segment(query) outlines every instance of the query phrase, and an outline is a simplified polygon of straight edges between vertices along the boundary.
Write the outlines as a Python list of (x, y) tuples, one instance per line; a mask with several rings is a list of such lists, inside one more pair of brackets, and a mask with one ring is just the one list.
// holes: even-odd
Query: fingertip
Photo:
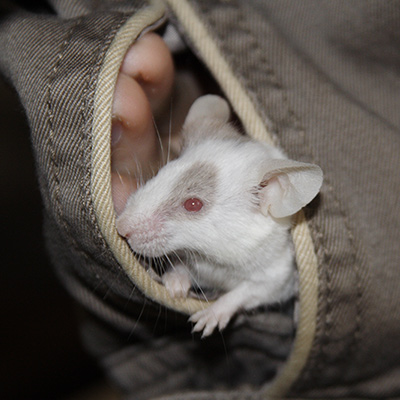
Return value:
[(143, 88), (155, 113), (157, 113), (160, 107), (165, 103), (167, 98), (171, 93), (174, 80), (174, 66), (171, 53), (167, 46), (161, 37), (151, 31), (136, 41), (128, 51), (121, 66), (121, 72), (135, 79)]
[(112, 111), (113, 116), (120, 120), (127, 128), (139, 134), (145, 129), (142, 129), (152, 121), (152, 114), (151, 107), (146, 95), (139, 84), (139, 83), (127, 75), (120, 73), (116, 83)]

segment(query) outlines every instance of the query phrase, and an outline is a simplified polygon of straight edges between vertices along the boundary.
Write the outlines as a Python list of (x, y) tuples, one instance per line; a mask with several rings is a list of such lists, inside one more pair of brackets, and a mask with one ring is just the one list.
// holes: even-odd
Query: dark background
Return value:
[(0, 78), (0, 124), (2, 132), (1, 136), (0, 155), (1, 168), (2, 252), (0, 287), (0, 335), (1, 339), (0, 372), (0, 399), (86, 399), (91, 397), (87, 392), (87, 387), (98, 387), (101, 375), (95, 362), (85, 353), (80, 343), (79, 332), (74, 303), (57, 280), (45, 251), (42, 230), (42, 205), (35, 172), (28, 127), (23, 110), (16, 95), (8, 85)]

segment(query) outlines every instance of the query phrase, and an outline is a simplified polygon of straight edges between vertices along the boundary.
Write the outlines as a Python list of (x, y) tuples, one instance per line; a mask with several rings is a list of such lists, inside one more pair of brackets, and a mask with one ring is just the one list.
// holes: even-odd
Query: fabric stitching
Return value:
[[(68, 31), (64, 40), (59, 47), (59, 51), (56, 57), (57, 60), (50, 72), (47, 79), (47, 97), (46, 101), (47, 111), (47, 121), (49, 129), (48, 141), (50, 152), (50, 170), (52, 174), (55, 187), (52, 189), (50, 184), (49, 190), (50, 199), (54, 199), (55, 210), (57, 219), (59, 220), (67, 233), (70, 231), (66, 220), (64, 214), (60, 198), (60, 189), (59, 166), (56, 160), (56, 151), (54, 145), (54, 135), (55, 135), (53, 123), (53, 119), (52, 86), (57, 76), (58, 71), (65, 54), (68, 45), (72, 39), (73, 34), (75, 30), (81, 22), (81, 19), (77, 19)], [(78, 247), (73, 235), (68, 235), (75, 249)]]
[[(327, 358), (327, 348), (332, 329), (333, 297), (333, 286), (332, 275), (329, 268), (325, 268), (326, 284), (327, 289), (326, 298), (326, 315), (324, 321), (323, 338), (325, 339), (320, 341), (321, 351), (325, 359), (325, 364), (329, 361)], [(351, 336), (349, 335), (352, 339), (348, 342), (346, 354), (344, 360), (353, 356), (357, 343), (360, 331), (360, 321), (361, 323), (360, 312), (361, 290), (360, 284), (358, 263), (355, 261), (354, 277), (356, 284), (357, 294), (355, 308), (355, 327)], [(329, 180), (325, 176), (324, 183), (328, 189), (333, 200), (341, 215), (344, 222), (352, 252), (354, 257), (357, 252), (354, 241), (354, 236), (349, 225), (349, 219), (340, 204), (339, 200), (335, 194), (335, 190)], [(283, 91), (283, 95), (282, 100), (287, 106), (290, 117), (293, 121), (292, 126), (299, 132), (306, 133), (299, 123), (299, 118), (292, 109), (288, 106), (288, 99), (285, 93), (283, 86), (275, 86)], [(320, 227), (315, 220), (314, 226), (317, 228), (317, 234), (319, 237), (324, 259), (326, 266), (329, 259), (329, 252)], [(303, 141), (307, 154), (312, 155), (312, 162), (319, 163), (312, 151), (307, 134), (302, 134)], [(316, 367), (315, 371), (322, 371), (321, 359)], [(264, 56), (263, 61), (267, 62)]]
[[(71, 245), (83, 258), (84, 263), (90, 263), (90, 256), (82, 249), (72, 233), (63, 211), (62, 203), (60, 197), (60, 167), (57, 163), (56, 158), (56, 152), (54, 140), (55, 132), (53, 121), (53, 111), (52, 86), (57, 77), (58, 72), (68, 47), (76, 30), (85, 18), (83, 17), (77, 19), (67, 32), (64, 40), (61, 44), (56, 58), (57, 60), (47, 79), (47, 97), (46, 101), (47, 111), (47, 121), (49, 128), (48, 140), (50, 152), (50, 169), (54, 186), (50, 196), (54, 201), (55, 213), (57, 218), (67, 235)], [(83, 123), (78, 129), (83, 130), (82, 139), (86, 144), (82, 146), (79, 157), (86, 167), (86, 171), (84, 179), (80, 180), (78, 184), (86, 193), (86, 198), (81, 194), (81, 201), (86, 214), (91, 222), (91, 228), (95, 229), (95, 234), (91, 237), (98, 238), (97, 243), (105, 248), (103, 239), (95, 219), (93, 209), (90, 198), (90, 164), (85, 152), (89, 151), (89, 158), (91, 151), (91, 146), (90, 133), (85, 136), (85, 131), (92, 128), (87, 126), (88, 117), (87, 112), (87, 107), (88, 99), (86, 95), (89, 90), (89, 84), (95, 80), (95, 74), (100, 68), (99, 62), (101, 52), (112, 39), (114, 33), (118, 30), (128, 17), (126, 14), (121, 22), (112, 28), (104, 41), (104, 46), (98, 50), (96, 61), (91, 67), (90, 73), (86, 77), (85, 87), (81, 101), (80, 113), (82, 117)], [(119, 266), (117, 270), (122, 270)]]
[[(314, 370), (310, 375), (311, 380), (315, 380), (319, 372), (323, 370), (323, 366), (329, 362), (327, 349), (332, 328), (333, 299), (332, 297), (333, 293), (332, 276), (328, 263), (330, 257), (325, 237), (322, 233), (322, 229), (316, 219), (311, 222), (316, 230), (316, 239), (321, 247), (323, 256), (322, 257), (323, 261), (328, 267), (322, 271), (319, 267), (319, 276), (324, 272), (326, 279), (326, 303), (324, 325), (324, 329), (321, 330), (319, 322), (317, 325), (317, 329), (321, 336), (319, 343), (320, 351), (323, 357), (319, 359), (313, 369)], [(324, 180), (324, 185), (328, 190), (335, 205), (342, 218), (354, 259), (354, 271), (353, 278), (356, 284), (355, 321), (355, 326), (351, 334), (348, 334), (349, 340), (347, 344), (347, 350), (343, 352), (347, 355), (337, 360), (344, 361), (351, 358), (355, 353), (360, 334), (361, 326), (361, 304), (362, 290), (360, 280), (359, 266), (356, 260), (357, 249), (354, 240), (354, 236), (350, 224), (349, 218), (343, 209), (332, 184), (329, 179), (325, 175)], [(302, 135), (304, 145), (308, 154), (313, 156), (312, 162), (319, 164), (319, 162), (315, 157), (311, 150), (311, 146), (308, 135)], [(320, 292), (319, 298), (321, 299), (324, 294)], [(294, 118), (299, 119), (292, 110)], [(302, 127), (301, 131), (306, 131)], [(287, 100), (285, 95), (285, 102)], [(320, 312), (318, 316), (320, 319)]]
[[(323, 335), (319, 344), (323, 358), (319, 360), (314, 369), (314, 374), (311, 375), (311, 379), (315, 379), (318, 374), (318, 371), (322, 371), (324, 365), (329, 363), (327, 348), (332, 327), (331, 317), (333, 312), (332, 299), (333, 290), (332, 285), (332, 275), (326, 267), (325, 271), (327, 292), (326, 297), (326, 306)], [(346, 355), (336, 360), (338, 361), (345, 362), (345, 360), (354, 356), (360, 335), (361, 325), (361, 320), (360, 316), (361, 310), (360, 304), (361, 304), (362, 291), (359, 276), (360, 276), (358, 262), (354, 261), (354, 278), (356, 287), (355, 320), (353, 332), (348, 334), (349, 339), (347, 345), (347, 350), (343, 351)], [(347, 235), (352, 251), (353, 258), (356, 259), (357, 250), (354, 241), (354, 237), (349, 226), (349, 218), (340, 206), (340, 202), (336, 195), (332, 185), (326, 177), (324, 182), (343, 220)], [(325, 239), (321, 232), (321, 228), (316, 221), (312, 221), (318, 233), (319, 243), (322, 249), (323, 258), (326, 265), (330, 258)]]
[[(91, 163), (92, 141), (92, 125), (89, 127), (87, 123), (88, 119), (92, 120), (93, 108), (90, 109), (91, 114), (88, 118), (87, 111), (87, 106), (88, 100), (86, 96), (83, 96), (82, 105), (82, 115), (84, 122), (86, 135), (84, 132), (83, 138), (87, 144), (82, 148), (81, 158), (84, 160), (84, 165), (87, 166), (85, 176), (84, 185), (82, 182), (86, 196), (87, 202), (85, 202), (85, 208), (88, 212), (88, 216), (92, 227), (95, 231), (94, 237), (98, 239), (98, 243), (102, 248), (107, 248), (106, 242), (103, 237), (99, 228), (93, 206), (91, 196), (91, 192), (90, 188), (91, 184), (91, 171), (92, 167)], [(101, 67), (101, 61), (115, 34), (126, 21), (130, 14), (124, 14), (122, 19), (114, 26), (112, 28), (103, 42), (103, 45), (99, 49), (94, 63), (91, 68), (90, 74), (88, 74), (86, 91), (94, 83)], [(90, 101), (93, 103), (93, 96)]]
[[(90, 223), (92, 232), (91, 239), (94, 240), (96, 247), (103, 249), (102, 253), (102, 257), (107, 257), (109, 261), (111, 260), (113, 266), (116, 265), (116, 272), (120, 277), (123, 272), (119, 264), (114, 262), (104, 238), (101, 233), (95, 214), (91, 194), (91, 180), (92, 166), (91, 162), (92, 142), (92, 138), (93, 98), (93, 83), (96, 83), (98, 72), (101, 68), (101, 61), (115, 34), (126, 21), (130, 14), (122, 14), (122, 18), (116, 25), (112, 25), (107, 35), (99, 48), (92, 64), (89, 72), (86, 77), (85, 88), (83, 92), (82, 100), (80, 108), (83, 122), (82, 137), (82, 141), (86, 144), (82, 147), (80, 156), (85, 168), (84, 178), (80, 183), (82, 191), (81, 192), (82, 204), (84, 204), (84, 209), (85, 215)], [(80, 249), (77, 249), (83, 256), (87, 263), (89, 261), (88, 254)], [(100, 277), (101, 278), (94, 289), (96, 292), (98, 287), (101, 283), (105, 284), (104, 278)], [(103, 299), (105, 300), (109, 291), (113, 289), (111, 285), (105, 294), (103, 294)], [(90, 100), (88, 97), (88, 92), (92, 90)], [(92, 105), (88, 106), (89, 100)], [(103, 264), (107, 261), (103, 259)], [(105, 312), (101, 313), (104, 317)], [(90, 126), (87, 125), (90, 120)]]
[[(344, 362), (354, 356), (359, 341), (361, 329), (361, 307), (362, 291), (360, 275), (359, 262), (357, 262), (357, 256), (358, 250), (355, 241), (349, 218), (345, 212), (330, 180), (325, 174), (324, 179), (324, 184), (328, 191), (338, 211), (342, 218), (351, 250), (351, 254), (354, 261), (352, 264), (354, 266), (353, 275), (353, 280), (355, 280), (356, 292), (356, 299), (354, 307), (355, 313), (355, 324), (352, 333), (348, 333), (349, 340), (347, 344), (347, 349), (344, 356), (338, 360)], [(329, 362), (326, 349), (329, 343), (330, 333), (332, 329), (333, 297), (332, 276), (328, 262), (330, 257), (326, 239), (322, 233), (322, 228), (315, 218), (312, 223), (316, 231), (316, 238), (321, 246), (324, 263), (329, 267), (324, 269), (326, 280), (327, 295), (326, 296), (326, 307), (323, 333), (317, 324), (318, 332), (322, 333), (321, 339), (319, 345), (323, 357), (314, 368), (314, 373), (311, 374), (311, 380), (315, 379), (315, 375), (318, 375), (318, 371), (323, 371), (323, 360), (325, 365)], [(320, 165), (319, 161), (312, 152), (309, 137), (303, 133), (303, 142), (307, 153), (312, 155), (312, 162)], [(298, 118), (293, 111), (293, 115), (298, 121)], [(323, 271), (319, 267), (319, 275)], [(300, 130), (305, 132), (304, 127)], [(286, 95), (284, 100), (287, 101)], [(320, 293), (320, 300), (322, 293)]]

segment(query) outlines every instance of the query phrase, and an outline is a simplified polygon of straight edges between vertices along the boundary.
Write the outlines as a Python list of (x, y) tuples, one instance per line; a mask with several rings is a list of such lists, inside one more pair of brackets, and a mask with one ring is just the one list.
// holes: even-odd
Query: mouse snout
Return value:
[(119, 218), (117, 222), (117, 229), (120, 234), (127, 239), (132, 249), (144, 255), (151, 255), (161, 247), (166, 238), (164, 230), (164, 223), (162, 218), (156, 214), (149, 216), (132, 216), (129, 218)]
[(116, 223), (116, 227), (119, 234), (124, 237), (128, 239), (130, 237), (131, 233), (131, 225), (129, 222), (129, 218), (125, 217), (123, 215), (117, 219)]

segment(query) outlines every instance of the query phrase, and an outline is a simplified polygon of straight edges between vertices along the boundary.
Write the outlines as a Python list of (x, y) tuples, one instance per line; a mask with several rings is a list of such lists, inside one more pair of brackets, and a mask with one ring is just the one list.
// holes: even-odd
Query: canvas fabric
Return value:
[[(271, 1), (108, 1), (96, 3), (77, 0), (69, 2), (52, 1), (50, 13), (8, 12), (0, 24), (0, 67), (18, 93), (30, 124), (38, 178), (42, 192), (48, 248), (61, 281), (87, 312), (82, 324), (85, 344), (129, 398), (198, 399), (332, 398), (400, 398), (400, 338), (399, 264), (400, 214), (398, 198), (400, 183), (400, 76), (399, 2), (393, 1), (363, 0), (343, 1), (289, 0)], [(278, 309), (240, 316), (225, 334), (203, 341), (192, 338), (186, 315), (203, 306), (198, 300), (178, 301), (169, 298), (164, 288), (152, 280), (134, 258), (126, 243), (117, 235), (110, 191), (109, 149), (113, 89), (123, 54), (142, 32), (159, 27), (167, 18), (176, 26), (190, 48), (206, 66), (226, 96), (250, 136), (279, 145), (293, 159), (320, 164), (325, 176), (321, 195), (297, 217), (293, 231), (299, 275), (299, 318), (295, 335), (292, 303)]]

